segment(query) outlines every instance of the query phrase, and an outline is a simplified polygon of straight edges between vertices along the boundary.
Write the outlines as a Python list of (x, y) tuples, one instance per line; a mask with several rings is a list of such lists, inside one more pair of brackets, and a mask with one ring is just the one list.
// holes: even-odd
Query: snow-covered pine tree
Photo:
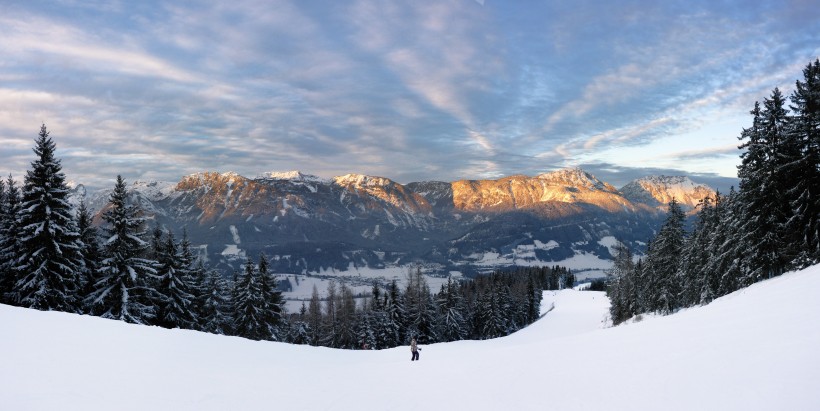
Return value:
[(395, 280), (393, 280), (387, 290), (387, 300), (385, 306), (385, 310), (388, 316), (387, 329), (386, 335), (390, 337), (395, 336), (395, 340), (390, 342), (390, 346), (396, 346), (405, 342), (406, 338), (406, 328), (404, 320), (406, 316), (406, 311), (404, 302), (404, 298)]
[(790, 130), (792, 142), (796, 144), (798, 157), (793, 159), (788, 165), (787, 173), (791, 173), (795, 179), (789, 191), (789, 199), (794, 216), (788, 223), (788, 231), (796, 234), (794, 239), (798, 254), (794, 257), (796, 269), (820, 262), (820, 59), (816, 59), (814, 63), (809, 63), (803, 71), (803, 81), (797, 80), (795, 89), (790, 98), (793, 116)]
[(81, 287), (80, 298), (82, 298), (84, 307), (84, 312), (90, 312), (90, 309), (86, 305), (87, 298), (93, 293), (95, 284), (99, 278), (99, 268), (101, 257), (101, 250), (99, 242), (99, 231), (92, 223), (92, 218), (90, 212), (87, 207), (85, 201), (81, 201), (77, 211), (77, 225), (82, 245), (81, 246), (80, 252), (84, 262), (84, 266), (80, 273), (80, 279)]
[(715, 204), (715, 217), (717, 221), (714, 232), (709, 245), (710, 255), (706, 269), (709, 276), (718, 276), (716, 297), (728, 294), (735, 291), (739, 288), (742, 275), (742, 264), (745, 252), (741, 228), (744, 222), (742, 218), (742, 207), (738, 199), (737, 193), (732, 186), (728, 195), (719, 199)]
[(614, 246), (615, 256), (613, 267), (606, 272), (609, 281), (609, 286), (607, 292), (611, 301), (610, 314), (613, 324), (617, 324), (637, 314), (636, 307), (637, 303), (633, 298), (635, 294), (633, 278), (634, 268), (633, 255), (630, 249), (623, 242), (619, 242)]
[(503, 310), (500, 300), (500, 292), (496, 288), (494, 283), (492, 287), (485, 289), (478, 301), (479, 303), (478, 309), (482, 327), (480, 331), (482, 339), (488, 339), (500, 337), (506, 334), (507, 325), (504, 317)]
[(741, 156), (741, 163), (739, 167), (740, 189), (738, 196), (740, 203), (743, 223), (741, 227), (743, 246), (746, 252), (742, 268), (741, 286), (746, 286), (761, 280), (782, 274), (787, 265), (785, 227), (791, 213), (782, 176), (778, 169), (783, 140), (786, 136), (788, 124), (787, 114), (784, 106), (785, 100), (777, 87), (769, 98), (764, 99), (763, 110), (757, 102), (751, 113), (753, 117), (753, 126), (742, 132), (740, 139), (745, 140), (741, 147), (746, 150)]
[(195, 271), (200, 278), (199, 283), (202, 286), (198, 289), (200, 293), (197, 299), (197, 319), (199, 323), (199, 330), (216, 334), (228, 334), (230, 329), (230, 325), (232, 321), (230, 315), (230, 286), (220, 273), (214, 270), (208, 270), (201, 263), (197, 263), (197, 268)]
[(0, 304), (7, 304), (6, 295), (11, 292), (13, 282), (10, 273), (8, 273), (6, 268), (7, 264), (7, 259), (2, 252), (3, 246), (6, 240), (6, 236), (3, 227), (5, 225), (7, 217), (6, 206), (6, 189), (4, 180), (0, 180)]
[(408, 275), (408, 282), (406, 290), (404, 294), (405, 300), (406, 317), (408, 334), (409, 333), (416, 337), (419, 344), (428, 344), (437, 341), (436, 328), (436, 310), (429, 287), (421, 271), (421, 267), (415, 267), (415, 269), (410, 269)]
[(0, 199), (0, 303), (9, 304), (17, 304), (13, 293), (14, 287), (19, 278), (19, 272), (16, 265), (20, 254), (20, 244), (19, 237), (20, 229), (18, 216), (20, 212), (21, 203), (20, 192), (13, 178), (10, 174), (4, 186), (3, 195)]
[(543, 297), (543, 291), (534, 277), (534, 275), (530, 275), (528, 279), (527, 290), (528, 299), (527, 304), (527, 323), (530, 324), (537, 320), (540, 317), (541, 301)]
[(99, 271), (100, 277), (94, 286), (94, 290), (88, 300), (92, 313), (104, 317), (134, 323), (145, 324), (155, 317), (154, 306), (150, 305), (155, 292), (150, 281), (156, 277), (156, 261), (145, 257), (149, 244), (143, 240), (144, 233), (142, 229), (144, 222), (137, 207), (128, 203), (125, 179), (118, 175), (114, 189), (110, 197), (110, 207), (103, 215), (105, 237)]
[[(186, 229), (183, 229), (182, 239), (179, 242), (178, 248), (179, 250), (178, 258), (180, 267), (179, 270), (182, 274), (184, 279), (189, 285), (192, 294), (197, 295), (200, 293), (201, 281), (200, 269), (204, 269), (204, 265), (194, 256), (191, 243)], [(194, 314), (196, 314), (196, 310), (194, 310)]]
[(234, 284), (234, 296), (233, 307), (234, 331), (236, 335), (246, 338), (256, 340), (263, 340), (271, 338), (270, 331), (266, 322), (266, 314), (264, 310), (266, 304), (258, 271), (249, 257), (246, 262), (244, 272)]
[(681, 264), (679, 272), (681, 285), (679, 300), (681, 306), (688, 307), (713, 300), (716, 291), (709, 282), (705, 271), (705, 267), (710, 257), (708, 253), (708, 245), (713, 229), (711, 225), (714, 211), (711, 197), (704, 197), (698, 205), (699, 209), (693, 230), (685, 243), (682, 253)]
[(179, 246), (175, 240), (172, 232), (168, 231), (165, 236), (157, 255), (159, 259), (158, 279), (156, 289), (158, 296), (155, 324), (165, 328), (175, 328), (196, 329), (196, 319), (193, 311), (194, 297), (194, 291), (190, 283), (191, 278), (186, 266), (190, 263), (181, 251)]
[(363, 310), (357, 313), (356, 331), (358, 346), (357, 348), (372, 350), (380, 348), (377, 336), (377, 313), (383, 313), (383, 311)]
[(467, 338), (468, 333), (466, 321), (464, 317), (464, 313), (465, 309), (462, 298), (459, 292), (459, 288), (454, 284), (451, 278), (448, 278), (447, 284), (442, 284), (441, 289), (437, 297), (439, 311), (440, 339), (445, 342), (462, 340)]
[(356, 305), (352, 290), (346, 284), (342, 283), (339, 290), (336, 303), (338, 324), (337, 331), (338, 348), (353, 349), (360, 347), (357, 331), (358, 326), (357, 324)]
[(80, 251), (81, 245), (71, 206), (67, 200), (69, 192), (59, 159), (55, 157), (56, 145), (50, 137), (45, 125), (42, 125), (33, 150), (37, 156), (26, 175), (22, 192), (22, 203), (18, 216), (20, 227), (20, 253), (18, 261), (19, 278), (15, 285), (14, 295), (17, 302), (23, 306), (43, 310), (55, 310), (71, 312), (81, 312), (81, 304), (78, 300), (80, 271), (84, 268)]
[(276, 280), (269, 272), (268, 268), (269, 264), (265, 255), (260, 253), (258, 268), (258, 274), (260, 278), (260, 288), (263, 294), (264, 305), (263, 308), (265, 316), (264, 321), (272, 339), (278, 341), (284, 338), (284, 333), (278, 330), (278, 326), (284, 317), (283, 301), (281, 293), (278, 289)]
[(309, 344), (310, 336), (310, 332), (309, 327), (306, 321), (307, 315), (307, 308), (303, 300), (298, 317), (290, 321), (290, 325), (287, 337), (287, 342), (294, 344), (303, 345)]
[(647, 267), (651, 283), (650, 291), (653, 295), (649, 302), (650, 311), (658, 311), (664, 313), (670, 313), (680, 307), (678, 299), (680, 284), (678, 272), (680, 268), (682, 253), (686, 237), (684, 227), (685, 216), (677, 201), (673, 198), (669, 205), (666, 219), (658, 233), (653, 240), (647, 255)]
[(395, 328), (390, 326), (391, 322), (386, 309), (389, 298), (388, 293), (382, 291), (378, 283), (374, 281), (371, 291), (371, 301), (364, 311), (362, 320), (368, 323), (360, 325), (360, 335), (370, 339), (368, 332), (372, 332), (373, 343), (367, 342), (369, 349), (379, 349), (393, 347), (397, 345), (398, 339)]
[(713, 202), (708, 207), (704, 207), (700, 212), (701, 216), (698, 218), (705, 220), (701, 224), (702, 232), (697, 251), (694, 246), (689, 248), (688, 254), (693, 255), (700, 255), (700, 259), (689, 265), (696, 266), (700, 277), (700, 288), (698, 291), (698, 303), (703, 304), (707, 304), (719, 296), (720, 278), (720, 272), (710, 269), (712, 262), (717, 256), (712, 253), (713, 242), (720, 237), (725, 236), (725, 233), (718, 233), (724, 208), (724, 198), (719, 192), (716, 192)]

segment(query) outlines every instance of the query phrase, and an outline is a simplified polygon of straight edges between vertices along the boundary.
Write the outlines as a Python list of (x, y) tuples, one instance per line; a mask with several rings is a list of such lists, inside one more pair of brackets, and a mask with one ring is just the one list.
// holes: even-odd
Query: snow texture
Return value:
[(707, 306), (688, 309), (667, 317), (652, 317), (613, 328), (606, 328), (607, 298), (601, 293), (570, 290), (544, 293), (544, 308), (555, 308), (532, 325), (508, 337), (484, 341), (465, 341), (422, 346), (421, 361), (411, 362), (407, 346), (377, 351), (348, 351), (256, 341), (186, 331), (134, 325), (92, 317), (0, 306), (0, 352), (6, 353), (0, 372), (0, 396), (3, 410), (263, 410), (276, 409), (341, 410), (364, 409), (409, 410), (467, 409), (475, 410), (820, 410), (820, 350), (820, 265), (808, 269), (766, 281), (721, 298)]

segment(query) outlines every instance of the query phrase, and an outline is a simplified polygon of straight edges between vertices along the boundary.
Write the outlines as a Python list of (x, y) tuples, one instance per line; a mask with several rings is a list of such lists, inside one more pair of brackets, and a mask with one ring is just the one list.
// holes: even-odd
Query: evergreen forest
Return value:
[(645, 257), (635, 261), (632, 251), (622, 246), (617, 247), (614, 265), (610, 272), (608, 294), (611, 300), (611, 319), (616, 324), (643, 313), (667, 314), (682, 308), (704, 304), (754, 283), (820, 262), (820, 59), (804, 67), (802, 80), (798, 80), (788, 100), (777, 87), (762, 103), (756, 102), (750, 112), (753, 124), (740, 133), (741, 162), (738, 167), (739, 187), (727, 193), (716, 193), (700, 202), (692, 231), (685, 230), (685, 215), (674, 200), (669, 204), (667, 217), (658, 233), (650, 242)]
[(406, 287), (400, 288), (395, 281), (383, 287), (374, 282), (371, 295), (358, 301), (346, 284), (331, 282), (323, 299), (315, 288), (310, 302), (297, 313), (286, 314), (283, 299), (264, 253), (245, 262), (244, 269), (227, 279), (195, 257), (186, 231), (177, 239), (174, 233), (157, 226), (150, 230), (142, 209), (129, 201), (126, 182), (118, 175), (107, 207), (100, 212), (98, 224), (84, 203), (72, 207), (61, 161), (55, 156), (56, 146), (45, 125), (41, 126), (33, 151), (37, 155), (20, 188), (12, 175), (0, 183), (0, 303), (42, 310), (62, 311), (167, 328), (181, 328), (258, 340), (269, 340), (350, 349), (380, 349), (406, 344), (414, 336), (422, 343), (493, 338), (508, 335), (539, 318), (542, 290), (572, 287), (575, 278), (570, 271), (562, 267), (521, 269), (515, 272), (495, 273), (464, 282), (449, 281), (437, 292), (431, 291), (419, 266), (408, 271)]

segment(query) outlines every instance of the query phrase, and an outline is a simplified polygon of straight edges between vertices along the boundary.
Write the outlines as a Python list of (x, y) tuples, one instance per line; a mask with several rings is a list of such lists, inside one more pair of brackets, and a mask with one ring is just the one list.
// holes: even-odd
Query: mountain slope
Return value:
[(667, 204), (674, 198), (685, 210), (691, 210), (695, 208), (700, 200), (708, 196), (714, 197), (714, 190), (703, 184), (697, 184), (687, 177), (683, 176), (651, 176), (633, 181), (621, 188), (620, 192), (630, 201), (645, 204), (654, 207), (665, 209)]
[(0, 306), (1, 352), (8, 353), (0, 370), (0, 397), (4, 410), (223, 410), (312, 409), (333, 410), (366, 409), (577, 410), (600, 409), (660, 410), (820, 410), (816, 388), (820, 382), (820, 299), (820, 265), (800, 272), (790, 273), (718, 299), (710, 305), (614, 328), (602, 328), (608, 304), (603, 293), (568, 291), (545, 294), (544, 308), (554, 304), (554, 309), (530, 327), (508, 337), (485, 341), (465, 341), (424, 346), (418, 363), (410, 363), (408, 347), (376, 351), (348, 351), (266, 342), (133, 325), (91, 317)]

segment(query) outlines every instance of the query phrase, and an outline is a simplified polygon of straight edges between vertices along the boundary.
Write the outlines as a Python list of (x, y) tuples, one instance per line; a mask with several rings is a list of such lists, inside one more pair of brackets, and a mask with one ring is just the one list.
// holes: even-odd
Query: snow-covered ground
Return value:
[(748, 287), (705, 306), (612, 328), (605, 325), (608, 302), (602, 293), (569, 290), (545, 293), (544, 308), (555, 307), (538, 322), (509, 337), (486, 341), (468, 341), (422, 346), (421, 361), (411, 363), (408, 347), (377, 351), (347, 351), (266, 342), (133, 325), (91, 317), (0, 306), (0, 410), (259, 410), (282, 409), (334, 410), (547, 410), (819, 410), (820, 402), (820, 265)]

